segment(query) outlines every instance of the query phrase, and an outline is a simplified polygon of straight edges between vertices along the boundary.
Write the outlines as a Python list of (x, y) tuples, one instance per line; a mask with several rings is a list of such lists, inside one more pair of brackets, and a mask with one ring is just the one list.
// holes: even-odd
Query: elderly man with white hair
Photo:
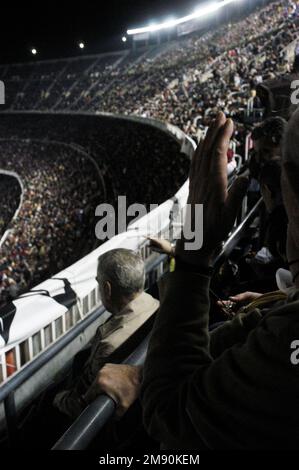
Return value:
[[(238, 180), (228, 194), (227, 187), (226, 155), (234, 129), (233, 122), (221, 112), (211, 126), (205, 140), (196, 151), (191, 167), (189, 202), (193, 208), (196, 204), (204, 204), (204, 245), (199, 251), (187, 251), (183, 238), (176, 248), (176, 271), (168, 275), (166, 293), (155, 321), (143, 374), (141, 396), (144, 412), (144, 424), (149, 434), (167, 449), (276, 449), (297, 449), (299, 440), (298, 414), (299, 410), (299, 165), (299, 109), (288, 124), (284, 141), (282, 190), (289, 221), (287, 247), (288, 259), (293, 279), (286, 301), (267, 310), (257, 308), (250, 312), (242, 314), (211, 333), (208, 332), (209, 314), (209, 287), (215, 249), (231, 230), (246, 188), (246, 181)], [(138, 394), (137, 371), (123, 369), (104, 370), (98, 377), (98, 384), (104, 383), (106, 392), (123, 408), (128, 407)]]
[[(99, 327), (92, 341), (89, 355), (79, 375), (69, 389), (61, 392), (54, 398), (54, 405), (63, 413), (71, 418), (77, 417), (85, 407), (100, 391), (95, 390), (93, 384), (98, 372), (105, 364), (111, 355), (121, 348), (126, 350), (126, 342), (149, 320), (159, 307), (159, 301), (144, 291), (145, 275), (145, 268), (144, 263), (140, 255), (131, 250), (123, 249), (116, 249), (107, 252), (99, 257), (98, 264), (97, 277), (103, 306), (113, 315), (110, 319)], [(122, 350), (123, 355), (131, 352)]]

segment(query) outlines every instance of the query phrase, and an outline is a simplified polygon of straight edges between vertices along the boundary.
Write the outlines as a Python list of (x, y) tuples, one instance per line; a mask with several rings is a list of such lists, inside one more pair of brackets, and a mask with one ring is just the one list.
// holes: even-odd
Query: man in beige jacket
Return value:
[[(102, 302), (107, 311), (111, 312), (112, 316), (109, 320), (99, 327), (92, 341), (90, 354), (83, 367), (82, 371), (69, 389), (56, 394), (53, 404), (63, 413), (73, 419), (80, 414), (94, 395), (90, 389), (99, 371), (105, 364), (108, 358), (121, 347), (125, 349), (124, 343), (142, 327), (159, 308), (159, 301), (144, 292), (145, 274), (144, 262), (138, 254), (130, 250), (124, 249), (115, 249), (104, 254), (99, 258), (97, 278), (100, 290)], [(126, 354), (125, 350), (121, 352)]]

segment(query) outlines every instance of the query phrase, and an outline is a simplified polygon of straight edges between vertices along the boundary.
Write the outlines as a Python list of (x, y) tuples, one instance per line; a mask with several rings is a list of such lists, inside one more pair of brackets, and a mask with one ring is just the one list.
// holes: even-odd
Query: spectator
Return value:
[(61, 392), (54, 398), (54, 404), (61, 412), (74, 419), (81, 413), (84, 408), (99, 392), (96, 386), (92, 385), (100, 368), (104, 366), (110, 356), (122, 345), (156, 312), (159, 306), (159, 302), (148, 294), (144, 292), (145, 272), (144, 264), (139, 255), (132, 251), (123, 249), (115, 249), (104, 254), (99, 258), (97, 278), (104, 307), (112, 314), (112, 318), (99, 327), (92, 341), (89, 356), (80, 372), (79, 377), (75, 377), (72, 386), (67, 390)]
[(94, 165), (73, 148), (55, 143), (18, 140), (1, 141), (0, 152), (0, 165), (2, 169), (11, 170), (17, 173), (23, 185), (22, 204), (16, 217), (12, 218), (20, 202), (21, 189), (15, 178), (4, 179), (8, 183), (0, 187), (5, 195), (1, 204), (4, 224), (0, 226), (2, 235), (8, 227), (10, 232), (2, 244), (0, 252), (0, 271), (2, 275), (0, 282), (0, 306), (42, 281), (71, 264), (84, 254), (81, 237), (86, 236), (83, 248), (91, 250), (94, 245), (92, 220), (87, 207), (94, 197), (95, 193), (100, 193), (100, 182), (94, 169)]
[(21, 190), (19, 183), (16, 178), (6, 175), (0, 174), (0, 194), (1, 204), (0, 227), (0, 241), (5, 231), (9, 227), (9, 223), (15, 214), (20, 202), (20, 198)]
[(258, 126), (253, 130), (252, 137), (254, 143), (256, 155), (256, 160), (259, 165), (263, 165), (266, 161), (277, 158), (281, 158), (281, 145), (286, 126), (286, 122), (283, 118), (277, 117), (272, 117), (265, 120), (262, 124)]

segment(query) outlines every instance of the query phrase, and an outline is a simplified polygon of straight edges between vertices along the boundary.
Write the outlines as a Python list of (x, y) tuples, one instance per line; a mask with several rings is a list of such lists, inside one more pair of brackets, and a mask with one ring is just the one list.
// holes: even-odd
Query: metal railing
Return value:
[[(52, 450), (85, 450), (88, 446), (98, 434), (115, 412), (116, 406), (115, 402), (109, 396), (102, 394), (92, 404), (88, 406), (72, 425), (58, 441), (53, 447)], [(141, 345), (122, 363), (135, 366), (142, 366), (145, 361), (149, 339), (148, 335)]]
[(249, 212), (246, 216), (236, 228), (223, 245), (221, 252), (216, 256), (214, 263), (215, 268), (219, 267), (224, 260), (229, 256), (238, 243), (244, 235), (247, 230), (252, 222), (258, 211), (262, 207), (263, 199), (261, 198), (254, 206)]

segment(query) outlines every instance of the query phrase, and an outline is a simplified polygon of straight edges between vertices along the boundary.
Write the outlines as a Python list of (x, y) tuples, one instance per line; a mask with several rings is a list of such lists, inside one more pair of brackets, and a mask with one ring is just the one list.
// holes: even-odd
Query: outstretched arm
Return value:
[(194, 441), (195, 429), (188, 404), (194, 400), (190, 395), (196, 375), (199, 382), (212, 363), (209, 345), (208, 323), (209, 301), (209, 268), (212, 264), (214, 252), (220, 242), (226, 238), (232, 227), (247, 187), (247, 180), (238, 179), (229, 193), (227, 189), (227, 152), (233, 131), (233, 123), (220, 113), (209, 129), (206, 139), (200, 145), (195, 154), (191, 165), (189, 198), (191, 225), (196, 225), (194, 220), (196, 204), (203, 204), (203, 247), (196, 251), (185, 250), (185, 241), (183, 237), (177, 244), (176, 251), (178, 269), (168, 277), (168, 283), (165, 296), (155, 322), (145, 366), (142, 393), (145, 425), (152, 436), (164, 442), (178, 442), (182, 445)]

